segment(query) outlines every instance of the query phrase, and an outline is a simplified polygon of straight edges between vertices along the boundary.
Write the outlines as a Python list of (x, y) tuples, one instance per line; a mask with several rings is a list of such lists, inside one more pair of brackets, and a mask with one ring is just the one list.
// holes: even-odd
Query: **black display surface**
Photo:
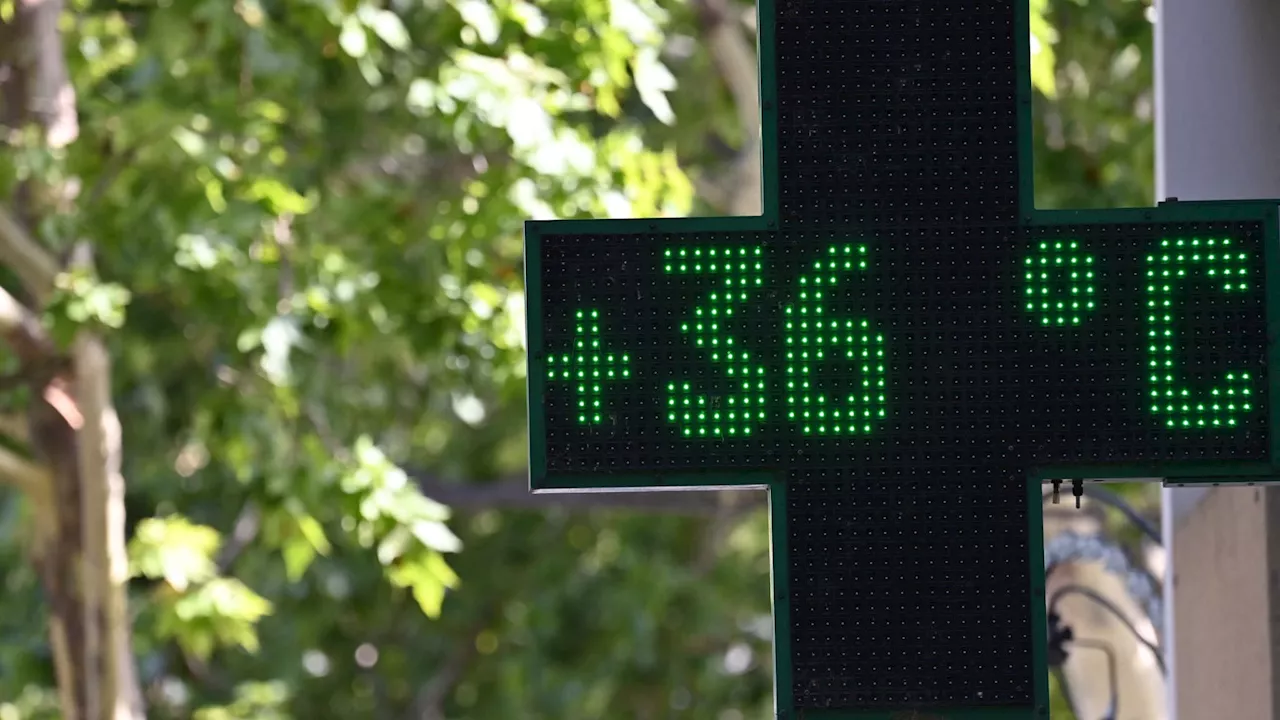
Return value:
[(1271, 347), (1267, 338), (1269, 245), (1275, 245), (1275, 208), (1260, 204), (1177, 204), (1142, 210), (1038, 212), (1031, 208), (1027, 152), (1026, 7), (1012, 0), (781, 0), (761, 5), (766, 211), (763, 218), (529, 223), (528, 252), (532, 487), (536, 490), (768, 482), (774, 496), (778, 717), (889, 718), (891, 712), (920, 709), (965, 718), (1044, 717), (1046, 703), (1039, 491), (1028, 484), (1035, 473), (1052, 467), (1082, 478), (1257, 472), (1272, 462)]

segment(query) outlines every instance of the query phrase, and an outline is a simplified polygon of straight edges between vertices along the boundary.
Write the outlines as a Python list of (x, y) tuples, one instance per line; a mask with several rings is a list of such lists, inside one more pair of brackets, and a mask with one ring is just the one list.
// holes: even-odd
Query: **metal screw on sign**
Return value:
[[(1113, 478), (1261, 482), (1278, 475), (1272, 371), (1280, 345), (1268, 342), (1267, 327), (1278, 322), (1276, 202), (1176, 202), (1145, 209), (1040, 211), (1032, 203), (1027, 3), (1023, 0), (956, 0), (947, 3), (761, 0), (759, 7), (763, 161), (764, 211), (761, 217), (529, 222), (526, 227), (531, 486), (534, 491), (766, 487), (770, 494), (774, 594), (776, 715), (837, 720), (895, 717), (1006, 720), (1044, 717), (1048, 703), (1041, 480), (1070, 477), (1077, 498), (1086, 482)], [(579, 341), (597, 343), (616, 363), (564, 362)], [(612, 381), (578, 388), (564, 373), (592, 372), (614, 370)], [(592, 330), (577, 330), (579, 312), (599, 312)]]

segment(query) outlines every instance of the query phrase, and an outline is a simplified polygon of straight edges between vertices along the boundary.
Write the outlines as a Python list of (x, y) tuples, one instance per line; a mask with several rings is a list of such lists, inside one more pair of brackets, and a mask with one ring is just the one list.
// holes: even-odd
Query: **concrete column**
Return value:
[[(1276, 691), (1280, 669), (1280, 581), (1280, 488), (1171, 488), (1163, 491), (1163, 535), (1172, 560), (1166, 583), (1166, 661), (1170, 669), (1169, 720), (1232, 718), (1280, 719)], [(1280, 1), (1264, 0), (1158, 0), (1155, 14), (1157, 177), (1158, 199), (1202, 200), (1280, 198)]]

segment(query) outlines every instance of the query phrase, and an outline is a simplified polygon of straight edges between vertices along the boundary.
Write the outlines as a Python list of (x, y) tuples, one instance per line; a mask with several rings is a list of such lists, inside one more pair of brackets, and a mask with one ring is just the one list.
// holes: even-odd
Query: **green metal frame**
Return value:
[[(772, 547), (776, 717), (797, 720), (1036, 720), (1048, 718), (1048, 678), (1045, 633), (1033, 632), (1033, 659), (1038, 669), (1033, 707), (942, 711), (795, 711), (792, 690), (790, 618), (786, 556), (788, 541), (786, 506), (787, 489), (784, 478), (772, 473), (684, 473), (672, 475), (585, 476), (549, 477), (546, 468), (544, 396), (546, 372), (540, 261), (543, 235), (760, 232), (778, 227), (778, 163), (774, 4), (773, 0), (757, 0), (762, 138), (762, 214), (755, 217), (534, 221), (525, 224), (525, 253), (531, 489), (535, 492), (577, 492), (618, 490), (705, 489), (716, 487), (767, 487), (769, 491)], [(1228, 221), (1261, 221), (1264, 225), (1267, 324), (1269, 337), (1280, 337), (1280, 218), (1276, 201), (1204, 202), (1171, 202), (1148, 208), (1043, 211), (1034, 208), (1029, 17), (1027, 2), (1019, 1), (1015, 13), (1018, 120), (1018, 156), (1021, 224), (1027, 227), (1099, 224)], [(1269, 460), (1258, 462), (1155, 463), (1102, 465), (1072, 464), (1038, 467), (1029, 472), (1027, 488), (1033, 629), (1046, 627), (1042, 523), (1042, 481), (1049, 479), (1160, 479), (1172, 484), (1254, 484), (1280, 482), (1280, 433), (1272, 434)], [(1268, 347), (1270, 426), (1280, 429), (1280, 371), (1280, 342)]]
[(789, 568), (786, 560), (789, 544), (787, 509), (787, 485), (784, 481), (769, 484), (770, 533), (771, 537), (771, 591), (773, 620), (774, 688), (775, 713), (778, 718), (788, 718), (787, 714), (794, 707), (792, 654), (791, 649), (791, 607), (789, 593)]
[[(793, 716), (797, 720), (1026, 720), (1030, 717), (1037, 718), (1047, 718), (1047, 710), (1040, 714), (1028, 715), (1026, 710), (1015, 708), (991, 708), (974, 710), (956, 710), (943, 713), (936, 711), (887, 711), (853, 712), (837, 710), (809, 710)], [(778, 719), (788, 716), (778, 715)]]

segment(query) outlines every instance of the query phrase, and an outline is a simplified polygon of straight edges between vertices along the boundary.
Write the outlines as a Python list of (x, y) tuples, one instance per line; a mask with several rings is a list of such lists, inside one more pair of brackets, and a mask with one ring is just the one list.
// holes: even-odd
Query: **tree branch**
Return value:
[(97, 654), (103, 688), (101, 698), (119, 720), (145, 718), (133, 655), (125, 589), (129, 578), (125, 540), (125, 482), (121, 472), (122, 454), (122, 428), (111, 398), (111, 367), (109, 355), (99, 339), (91, 333), (82, 330), (74, 342), (75, 398), (84, 420), (77, 442), (81, 487), (81, 511), (86, 581), (82, 587), (86, 610), (94, 615), (85, 621), (102, 624), (98, 631), (88, 635), (91, 645), (85, 653)]
[(0, 434), (19, 444), (26, 445), (30, 440), (29, 425), (25, 417), (10, 413), (0, 413)]
[(39, 304), (44, 304), (51, 293), (60, 268), (54, 256), (35, 241), (8, 211), (0, 206), (0, 264), (6, 265), (17, 275), (23, 286)]
[(761, 498), (739, 493), (720, 492), (715, 495), (718, 501), (717, 509), (708, 522), (703, 523), (702, 535), (693, 564), (693, 571), (697, 577), (704, 577), (713, 570), (727, 538), (737, 525), (745, 513), (762, 506)]
[(63, 0), (17, 0), (13, 20), (14, 25), (18, 28), (14, 58), (19, 69), (25, 77), (25, 114), (36, 121), (44, 132), (46, 145), (56, 148), (65, 147), (75, 140), (79, 131), (75, 95), (63, 55), (63, 47), (59, 24), (64, 7)]
[[(21, 361), (23, 367), (14, 375), (5, 377), (1, 389), (7, 390), (27, 382), (37, 392), (62, 368), (64, 361), (44, 326), (32, 312), (4, 288), (0, 286), (0, 334)], [(30, 438), (29, 428), (23, 423), (12, 421), (4, 424), (3, 431), (17, 441), (24, 442)]]
[(14, 347), (15, 352), (25, 361), (35, 360), (44, 355), (53, 355), (55, 348), (45, 329), (35, 314), (4, 288), (0, 286), (0, 333), (6, 336)]
[(733, 99), (744, 144), (726, 171), (713, 177), (697, 178), (695, 182), (698, 195), (718, 210), (733, 215), (757, 215), (761, 213), (761, 141), (759, 84), (755, 54), (742, 28), (741, 20), (729, 0), (693, 0), (692, 5), (703, 42), (718, 73)]
[[(18, 0), (11, 4), (12, 14), (0, 23), (0, 88), (4, 103), (0, 110), (0, 124), (12, 131), (19, 131), (33, 124), (42, 131), (45, 143), (51, 147), (64, 147), (79, 134), (74, 89), (70, 83), (59, 26), (64, 0)], [(28, 230), (39, 210), (31, 203), (34, 183), (25, 180), (16, 188), (17, 219), (0, 207), (0, 262), (13, 270), (38, 306), (42, 306), (50, 293), (59, 268), (55, 258), (28, 234)]]
[[(36, 176), (18, 183), (11, 202), (15, 214), (0, 206), (0, 262), (15, 274), (27, 293), (0, 293), (0, 329), (21, 359), (35, 392), (27, 408), (34, 454), (48, 462), (44, 491), (35, 496), (37, 519), (32, 553), (50, 609), (51, 639), (62, 714), (68, 720), (141, 720), (145, 715), (135, 670), (126, 600), (128, 573), (125, 545), (124, 479), (121, 474), (121, 426), (111, 400), (111, 361), (99, 338), (84, 330), (76, 337), (69, 368), (37, 318), (51, 297), (62, 262), (31, 235), (39, 220), (56, 207), (47, 200), (65, 195), (65, 186), (48, 186)], [(46, 149), (66, 147), (78, 136), (76, 97), (70, 81), (60, 29), (65, 0), (15, 0), (0, 27), (0, 91), (5, 101), (0, 119), (7, 129), (21, 133), (35, 126)], [(15, 478), (25, 469), (11, 462)]]
[(240, 556), (257, 537), (261, 528), (261, 512), (258, 506), (252, 501), (247, 501), (236, 517), (231, 535), (219, 552), (216, 559), (216, 565), (220, 574), (229, 572), (231, 567)]
[(450, 694), (477, 654), (476, 638), (484, 628), (482, 627), (464, 636), (463, 640), (445, 659), (440, 670), (420, 689), (415, 698), (411, 717), (415, 717), (419, 720), (445, 720), (444, 706)]
[(0, 485), (9, 484), (26, 493), (40, 493), (47, 490), (49, 479), (48, 469), (22, 457), (13, 451), (0, 446)]

